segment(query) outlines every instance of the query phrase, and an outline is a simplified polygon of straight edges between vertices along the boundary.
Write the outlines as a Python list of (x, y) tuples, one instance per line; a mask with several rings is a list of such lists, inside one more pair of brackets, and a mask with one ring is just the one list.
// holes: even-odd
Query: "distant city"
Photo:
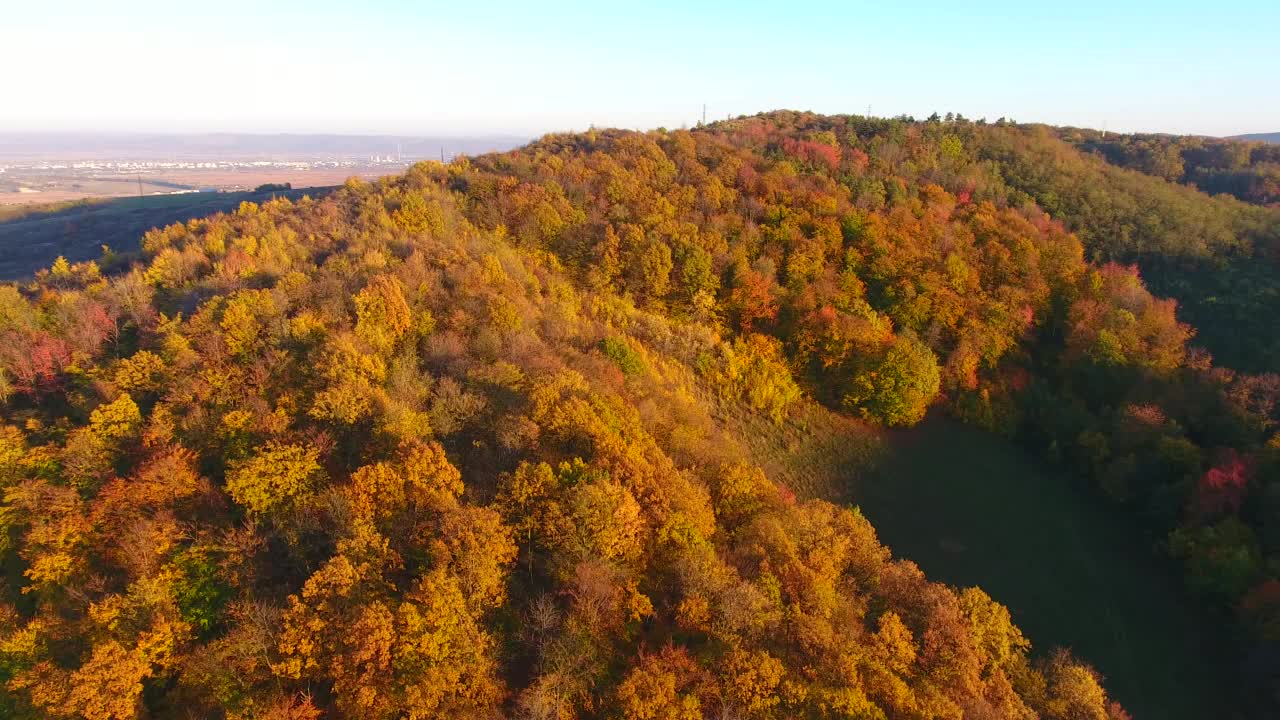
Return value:
[(507, 150), (527, 142), (525, 137), (437, 137), (218, 134), (212, 135), (146, 135), (1, 133), (0, 138), (0, 205), (57, 202), (84, 198), (138, 196), (248, 190), (265, 184), (310, 187), (337, 185), (352, 175), (369, 178), (399, 172), (414, 162), (429, 159), (448, 161), (459, 155)]

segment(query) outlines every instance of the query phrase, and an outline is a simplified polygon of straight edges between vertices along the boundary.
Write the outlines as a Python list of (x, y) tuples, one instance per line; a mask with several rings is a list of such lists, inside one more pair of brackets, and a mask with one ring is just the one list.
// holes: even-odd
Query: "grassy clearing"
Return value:
[(756, 462), (802, 497), (820, 497), (859, 505), (895, 555), (916, 561), (930, 578), (958, 586), (978, 585), (1009, 607), (1015, 620), (1040, 651), (1066, 645), (1106, 676), (1108, 689), (1138, 718), (1206, 718), (1229, 686), (1229, 654), (1211, 630), (1214, 623), (1188, 602), (1173, 572), (1157, 563), (1145, 538), (1122, 515), (1101, 506), (1064, 476), (1012, 443), (948, 419), (934, 417), (912, 430), (880, 432), (805, 400), (787, 423), (780, 426), (746, 415), (726, 414)]
[(774, 481), (783, 484), (802, 499), (819, 498), (839, 502), (854, 501), (851, 492), (867, 473), (873, 472), (882, 459), (885, 448), (881, 432), (852, 418), (832, 412), (809, 398), (804, 398), (793, 405), (788, 418), (782, 424), (775, 424), (762, 414), (738, 407), (722, 407), (720, 419), (732, 429), (732, 434), (745, 446), (753, 461), (759, 464)]

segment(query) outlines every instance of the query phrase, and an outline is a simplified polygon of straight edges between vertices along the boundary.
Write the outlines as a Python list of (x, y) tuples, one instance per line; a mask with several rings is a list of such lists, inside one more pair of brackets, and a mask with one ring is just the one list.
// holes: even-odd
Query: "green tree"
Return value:
[(864, 418), (888, 425), (912, 425), (922, 420), (928, 408), (940, 390), (941, 380), (936, 356), (928, 347), (911, 333), (904, 333), (894, 338), (880, 355), (858, 363), (843, 398), (844, 405), (857, 410)]

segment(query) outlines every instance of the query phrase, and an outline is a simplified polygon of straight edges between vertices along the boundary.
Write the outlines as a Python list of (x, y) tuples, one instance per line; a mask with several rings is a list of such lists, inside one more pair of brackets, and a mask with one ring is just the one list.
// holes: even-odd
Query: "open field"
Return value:
[(141, 175), (115, 174), (97, 174), (90, 176), (46, 173), (39, 175), (0, 175), (0, 205), (21, 205), (51, 203), (87, 198), (138, 198), (140, 191), (144, 197), (167, 195), (177, 192), (213, 188), (222, 191), (246, 191), (264, 184), (291, 184), (294, 188), (324, 187), (342, 184), (350, 176), (373, 178), (403, 170), (398, 165), (385, 167), (339, 168), (174, 170)]
[(137, 250), (142, 235), (151, 228), (234, 209), (244, 200), (260, 201), (282, 194), (295, 198), (307, 194), (317, 195), (326, 192), (325, 187), (279, 193), (229, 192), (90, 199), (78, 199), (68, 202), (42, 206), (16, 206), (0, 207), (0, 280), (14, 280), (28, 277), (60, 255), (73, 262), (99, 258), (103, 244), (120, 253), (130, 253)]
[[(86, 198), (139, 197), (140, 188), (137, 178), (84, 178), (46, 183), (25, 182), (21, 183), (0, 184), (0, 206), (33, 205), (64, 202)], [(150, 178), (142, 180), (141, 191), (144, 196), (169, 195), (179, 188), (160, 180), (154, 181)]]
[(1007, 606), (1038, 652), (1065, 645), (1104, 674), (1109, 691), (1137, 718), (1196, 719), (1211, 716), (1223, 687), (1229, 687), (1230, 655), (1211, 630), (1216, 624), (1187, 601), (1174, 572), (1159, 565), (1148, 548), (1150, 543), (1121, 513), (1099, 505), (1086, 489), (1072, 486), (1073, 480), (1009, 441), (943, 417), (932, 417), (912, 430), (879, 431), (806, 400), (781, 427), (746, 415), (727, 418), (759, 464), (802, 497), (819, 497), (858, 505), (896, 556), (914, 560), (930, 578), (961, 587), (977, 585)]
[(1151, 543), (1122, 512), (1102, 506), (1084, 487), (1073, 487), (1074, 480), (1007, 440), (945, 418), (935, 416), (914, 429), (890, 433), (884, 467), (853, 490), (853, 495), (891, 549), (916, 561), (931, 578), (958, 585), (978, 585), (1009, 607), (1015, 620), (1036, 646), (1068, 645), (1105, 675), (1108, 689), (1138, 718), (1205, 718), (1219, 706), (1221, 689), (1229, 686), (1229, 653), (1211, 629), (1217, 624), (1187, 600), (1173, 569), (1161, 566), (1149, 548)]
[(389, 166), (380, 169), (368, 168), (352, 169), (346, 168), (324, 169), (317, 168), (257, 170), (222, 169), (205, 171), (194, 170), (165, 172), (157, 176), (167, 181), (197, 187), (211, 186), (227, 190), (239, 189), (249, 190), (266, 183), (282, 184), (289, 183), (296, 188), (341, 185), (348, 177), (373, 178), (404, 171), (402, 166)]

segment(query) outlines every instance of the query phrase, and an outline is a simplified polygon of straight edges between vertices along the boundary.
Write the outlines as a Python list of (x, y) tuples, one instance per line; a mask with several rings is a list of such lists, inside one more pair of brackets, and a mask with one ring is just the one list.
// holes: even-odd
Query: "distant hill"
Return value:
[(1097, 154), (1111, 164), (1169, 181), (1194, 187), (1209, 195), (1227, 194), (1254, 205), (1267, 206), (1280, 205), (1280, 133), (1245, 135), (1224, 138), (1218, 137), (1140, 133), (1134, 134), (1107, 134), (1087, 129), (1066, 128), (1056, 131), (1059, 138), (1087, 152)]
[(1280, 132), (1272, 132), (1268, 133), (1257, 133), (1232, 136), (1229, 139), (1251, 141), (1257, 141), (1280, 144)]

